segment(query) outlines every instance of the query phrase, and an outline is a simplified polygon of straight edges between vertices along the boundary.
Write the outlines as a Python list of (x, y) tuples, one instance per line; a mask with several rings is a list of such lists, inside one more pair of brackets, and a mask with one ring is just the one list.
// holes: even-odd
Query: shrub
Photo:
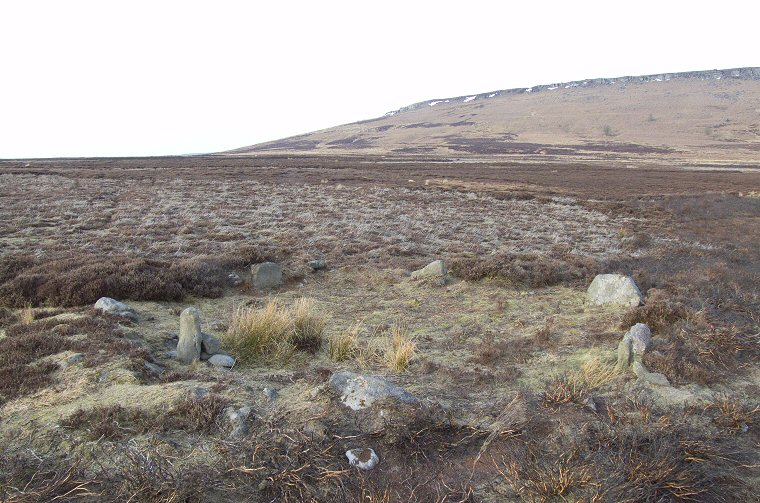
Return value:
[(498, 254), (478, 257), (458, 258), (451, 261), (450, 269), (455, 276), (472, 281), (487, 278), (495, 278), (502, 279), (515, 286), (534, 287), (552, 286), (562, 284), (573, 286), (587, 283), (598, 272), (599, 266), (593, 258), (574, 255), (553, 256), (538, 254)]
[(107, 296), (119, 299), (162, 301), (178, 301), (189, 295), (208, 297), (220, 297), (228, 283), (229, 270), (272, 256), (260, 253), (255, 249), (243, 248), (238, 253), (214, 257), (202, 256), (174, 261), (151, 260), (137, 257), (90, 255), (54, 258), (39, 262), (27, 257), (7, 256), (0, 258), (0, 305), (19, 307), (46, 305), (65, 306), (77, 306), (91, 304), (101, 297)]

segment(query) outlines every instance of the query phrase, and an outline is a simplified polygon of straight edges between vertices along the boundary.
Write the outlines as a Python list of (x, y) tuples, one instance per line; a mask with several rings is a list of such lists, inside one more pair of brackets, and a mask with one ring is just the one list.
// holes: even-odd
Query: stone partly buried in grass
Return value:
[(353, 410), (359, 410), (368, 408), (376, 401), (390, 398), (406, 404), (415, 404), (419, 402), (417, 398), (402, 388), (387, 380), (379, 377), (361, 375), (346, 371), (333, 373), (328, 382), (329, 388), (339, 396), (341, 402)]
[(101, 297), (94, 305), (95, 309), (104, 313), (126, 318), (134, 322), (138, 322), (138, 318), (134, 310), (126, 304), (109, 297)]
[(445, 264), (443, 260), (435, 260), (419, 270), (412, 272), (410, 279), (429, 282), (437, 286), (445, 286), (447, 271)]
[(588, 289), (587, 294), (587, 300), (590, 305), (611, 305), (637, 307), (643, 302), (643, 297), (638, 287), (633, 279), (628, 276), (617, 274), (600, 274), (595, 277)]
[(266, 262), (264, 263), (256, 264), (251, 266), (252, 280), (254, 288), (261, 290), (268, 290), (278, 288), (283, 284), (283, 276), (282, 269), (278, 264), (271, 262)]
[(357, 448), (355, 449), (350, 449), (345, 453), (351, 465), (360, 469), (367, 470), (373, 469), (379, 462), (379, 457), (372, 448)]

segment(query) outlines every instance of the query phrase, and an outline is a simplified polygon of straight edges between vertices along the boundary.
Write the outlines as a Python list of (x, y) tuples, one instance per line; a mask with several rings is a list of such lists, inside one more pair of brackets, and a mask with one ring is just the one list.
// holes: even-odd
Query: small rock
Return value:
[(241, 285), (243, 281), (242, 280), (239, 275), (233, 272), (228, 275), (228, 279), (229, 283), (233, 286), (237, 286)]
[(308, 266), (314, 271), (322, 270), (326, 269), (326, 263), (324, 260), (316, 259), (315, 260), (311, 260), (308, 262)]
[(372, 470), (379, 462), (379, 458), (373, 449), (369, 448), (357, 448), (346, 451), (346, 456), (352, 466), (365, 470)]
[(643, 297), (637, 285), (631, 277), (619, 274), (600, 274), (595, 277), (588, 289), (587, 294), (587, 300), (590, 305), (610, 305), (629, 306), (634, 307), (640, 305), (643, 301)]
[(264, 387), (262, 391), (268, 401), (273, 401), (278, 398), (279, 394), (277, 391), (271, 388), (267, 387)]
[(253, 408), (246, 406), (236, 409), (233, 407), (228, 407), (225, 411), (226, 415), (231, 427), (231, 431), (230, 435), (234, 438), (240, 438), (246, 435), (249, 430), (249, 418)]
[(177, 357), (177, 351), (175, 350), (171, 350), (169, 351), (168, 351), (164, 354), (165, 358), (170, 359), (176, 359)]
[(647, 370), (645, 366), (641, 362), (635, 361), (632, 366), (632, 370), (639, 380), (655, 385), (662, 386), (669, 386), (670, 384), (667, 378), (664, 374), (651, 372)]
[(319, 421), (313, 420), (305, 424), (302, 431), (307, 435), (313, 440), (321, 441), (325, 439), (328, 433), (327, 429), (323, 423)]
[(80, 362), (84, 359), (84, 353), (76, 353), (62, 360), (60, 364), (61, 369), (65, 369), (72, 365), (76, 364)]
[(199, 360), (201, 351), (202, 341), (202, 334), (200, 326), (200, 311), (193, 307), (189, 307), (182, 312), (180, 316), (180, 330), (179, 341), (177, 347), (177, 360), (184, 363), (189, 364), (194, 361)]
[(200, 360), (203, 361), (207, 361), (212, 356), (214, 356), (202, 351), (200, 355)]
[(209, 394), (209, 390), (207, 388), (199, 386), (197, 386), (192, 389), (194, 395), (196, 399), (201, 399), (205, 397)]
[(154, 374), (159, 375), (163, 374), (166, 370), (164, 368), (160, 366), (147, 361), (145, 361), (144, 364), (145, 368), (149, 371)]
[(635, 357), (643, 356), (649, 346), (651, 339), (651, 331), (647, 324), (641, 323), (636, 323), (625, 335), (623, 340), (627, 339), (631, 341), (632, 351)]
[(232, 368), (235, 364), (235, 359), (228, 355), (218, 354), (212, 356), (208, 359), (208, 363), (216, 367)]
[(256, 289), (263, 290), (278, 288), (282, 285), (282, 269), (278, 264), (270, 262), (264, 262), (266, 263), (256, 264), (251, 266), (251, 271), (253, 279), (253, 284)]
[(202, 351), (206, 352), (208, 355), (212, 355), (216, 354), (220, 351), (221, 347), (221, 341), (216, 337), (210, 334), (202, 333)]
[(617, 354), (617, 368), (623, 370), (628, 369), (633, 361), (632, 339), (624, 337), (620, 342), (618, 347)]
[(432, 282), (437, 285), (441, 286), (445, 284), (447, 272), (444, 261), (442, 260), (435, 260), (421, 269), (411, 273), (411, 279), (416, 280), (424, 280)]
[(597, 405), (593, 397), (589, 397), (584, 401), (583, 405), (590, 410), (596, 413), (598, 410)]
[(361, 375), (346, 371), (333, 373), (327, 384), (333, 391), (339, 395), (342, 403), (354, 410), (361, 410), (369, 407), (376, 401), (391, 398), (403, 403), (412, 404), (420, 401), (402, 388), (387, 380), (379, 377)]
[(126, 318), (134, 322), (138, 322), (138, 317), (132, 308), (126, 304), (108, 297), (101, 297), (94, 305), (95, 309), (105, 313)]

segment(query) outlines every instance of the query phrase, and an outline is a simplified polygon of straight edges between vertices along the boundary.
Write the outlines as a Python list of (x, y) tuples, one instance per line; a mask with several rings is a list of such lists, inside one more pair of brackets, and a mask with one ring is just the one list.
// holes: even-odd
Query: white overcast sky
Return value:
[(757, 21), (760, 8), (752, 1), (529, 1), (518, 2), (496, 1), (272, 1), (67, 1), (1, 0), (0, 5), (0, 158), (28, 157), (153, 155), (220, 151), (377, 116), (410, 103), (428, 99), (578, 79), (760, 65)]

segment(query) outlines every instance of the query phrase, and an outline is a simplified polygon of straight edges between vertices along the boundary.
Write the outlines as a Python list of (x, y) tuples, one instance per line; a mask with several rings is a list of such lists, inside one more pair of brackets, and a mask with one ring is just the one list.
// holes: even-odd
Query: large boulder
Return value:
[(387, 399), (391, 399), (408, 404), (414, 404), (420, 401), (417, 398), (400, 387), (389, 381), (379, 377), (362, 375), (347, 371), (335, 372), (328, 381), (328, 385), (340, 398), (341, 402), (353, 410), (359, 410), (368, 408), (376, 401)]
[(136, 322), (138, 318), (136, 314), (132, 308), (126, 304), (109, 297), (101, 297), (94, 305), (95, 309), (107, 314), (123, 317)]
[(617, 274), (600, 274), (595, 277), (588, 289), (587, 294), (587, 300), (590, 305), (613, 305), (634, 307), (640, 305), (643, 301), (643, 297), (638, 287), (632, 278), (628, 276)]
[(251, 266), (251, 269), (253, 284), (256, 289), (262, 290), (266, 290), (278, 288), (282, 285), (283, 279), (282, 269), (278, 264), (271, 262), (267, 262), (263, 263), (257, 264)]
[(439, 286), (445, 284), (447, 272), (444, 261), (442, 260), (435, 260), (419, 270), (412, 272), (411, 277), (414, 280), (419, 280), (428, 281)]
[(188, 364), (200, 359), (203, 337), (201, 330), (200, 317), (200, 311), (194, 307), (190, 307), (181, 312), (180, 319), (180, 333), (177, 348), (177, 360)]

